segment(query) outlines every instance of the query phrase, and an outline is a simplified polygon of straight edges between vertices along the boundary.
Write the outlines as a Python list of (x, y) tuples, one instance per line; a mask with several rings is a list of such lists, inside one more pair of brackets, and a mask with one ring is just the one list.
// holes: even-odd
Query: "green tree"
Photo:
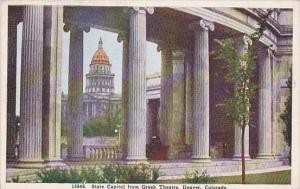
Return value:
[(216, 58), (222, 60), (224, 63), (220, 69), (225, 75), (225, 80), (229, 83), (234, 87), (233, 95), (227, 97), (224, 101), (224, 110), (227, 116), (228, 116), (234, 121), (235, 125), (241, 127), (241, 139), (242, 179), (242, 183), (245, 184), (245, 170), (244, 141), (245, 129), (249, 122), (250, 115), (251, 99), (254, 95), (256, 87), (254, 83), (250, 81), (253, 77), (253, 71), (255, 68), (255, 56), (254, 52), (256, 42), (261, 38), (266, 27), (268, 17), (270, 16), (273, 10), (269, 9), (265, 15), (260, 18), (259, 22), (259, 26), (256, 32), (249, 36), (248, 36), (253, 43), (248, 43), (248, 48), (242, 53), (237, 51), (235, 47), (237, 47), (236, 40), (232, 38), (228, 38), (221, 40), (216, 40), (220, 48), (215, 52), (217, 56)]
[(83, 126), (83, 135), (88, 137), (91, 136), (115, 136), (118, 134), (121, 123), (121, 110), (119, 109), (113, 111), (107, 109), (105, 109), (103, 115), (99, 116), (100, 117), (93, 118), (85, 122)]
[[(290, 75), (286, 84), (287, 84), (287, 88), (289, 89), (289, 93), (287, 98), (285, 102), (285, 108), (284, 112), (280, 115), (280, 117), (284, 123), (286, 127), (285, 128), (283, 132), (285, 139), (285, 140), (290, 147), (291, 147), (291, 139), (292, 127), (291, 123), (292, 117), (292, 70), (290, 70)], [(289, 159), (291, 163), (291, 148), (290, 150)]]

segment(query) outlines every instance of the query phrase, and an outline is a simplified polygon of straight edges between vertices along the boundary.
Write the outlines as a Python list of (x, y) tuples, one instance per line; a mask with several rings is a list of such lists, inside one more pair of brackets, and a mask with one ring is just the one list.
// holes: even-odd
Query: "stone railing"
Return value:
[(121, 149), (119, 146), (110, 146), (92, 145), (88, 145), (84, 146), (84, 151), (85, 159), (88, 160), (117, 160), (121, 159), (122, 156)]

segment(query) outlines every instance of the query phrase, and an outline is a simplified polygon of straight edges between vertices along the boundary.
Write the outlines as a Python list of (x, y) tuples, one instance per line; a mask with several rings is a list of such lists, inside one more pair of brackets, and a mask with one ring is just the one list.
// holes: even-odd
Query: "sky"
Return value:
[[(120, 44), (117, 40), (117, 34), (115, 33), (105, 31), (92, 28), (88, 33), (84, 32), (83, 53), (83, 62), (84, 66), (83, 69), (84, 78), (83, 85), (83, 91), (85, 91), (85, 87), (86, 81), (85, 76), (89, 70), (89, 65), (91, 61), (93, 55), (98, 48), (98, 42), (101, 35), (103, 42), (103, 47), (109, 58), (110, 62), (112, 65), (111, 71), (115, 74), (114, 85), (115, 83), (115, 92), (121, 94), (122, 78), (122, 41)], [(161, 66), (161, 57), (160, 52), (157, 52), (157, 45), (151, 42), (147, 42), (147, 50), (146, 63), (147, 65), (146, 70), (147, 74), (155, 73), (156, 72), (160, 72)], [(69, 51), (69, 42), (70, 32), (64, 32), (63, 36), (62, 59), (62, 93), (68, 93), (68, 73)], [(22, 31), (23, 24), (21, 22), (17, 28), (17, 75), (16, 114), (19, 115), (20, 97), (20, 84), (21, 62)]]

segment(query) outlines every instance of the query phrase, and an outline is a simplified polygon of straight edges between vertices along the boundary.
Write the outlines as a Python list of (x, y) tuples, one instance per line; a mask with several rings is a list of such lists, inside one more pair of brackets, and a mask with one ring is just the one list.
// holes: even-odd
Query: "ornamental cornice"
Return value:
[[(214, 23), (217, 23), (224, 26), (228, 27), (245, 34), (250, 35), (255, 32), (256, 32), (256, 28), (253, 26), (247, 23), (242, 22), (242, 21), (227, 14), (214, 8), (208, 8), (196, 7), (198, 8), (192, 7), (185, 7), (175, 8), (175, 7), (171, 9), (173, 9), (193, 15), (200, 17), (204, 19), (209, 20)], [(276, 49), (276, 42), (269, 35), (265, 34), (260, 38), (260, 41), (267, 46), (274, 45)]]

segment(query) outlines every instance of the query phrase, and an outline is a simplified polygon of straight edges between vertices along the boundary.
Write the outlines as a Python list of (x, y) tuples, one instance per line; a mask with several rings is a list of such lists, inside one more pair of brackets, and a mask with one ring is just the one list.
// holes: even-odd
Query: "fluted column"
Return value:
[(43, 28), (44, 6), (25, 6), (23, 12), (23, 32), (22, 53), (21, 76), (21, 89), (20, 112), (20, 133), (19, 166), (29, 166), (31, 167), (40, 166), (42, 161), (42, 92), (43, 62)]
[(129, 38), (127, 33), (120, 33), (117, 38), (118, 42), (123, 42), (123, 47), (122, 54), (123, 52), (122, 59), (122, 107), (122, 125), (121, 129), (120, 142), (122, 150), (122, 154), (123, 158), (127, 157), (127, 153), (128, 135), (128, 68), (129, 70), (128, 65), (129, 58), (128, 60), (129, 50), (129, 43), (128, 38)]
[(153, 9), (149, 8), (135, 7), (130, 10), (130, 26), (129, 45), (128, 88), (128, 143), (127, 160), (132, 161), (142, 161), (146, 160), (146, 12), (153, 13)]
[[(242, 154), (242, 147), (241, 142), (242, 134), (242, 130), (240, 126), (240, 124), (235, 124), (235, 139), (234, 137), (235, 143), (235, 149), (233, 157), (236, 160), (241, 160)], [(247, 52), (249, 45), (252, 45), (252, 40), (247, 36), (242, 36), (238, 41), (236, 47), (237, 51), (241, 57), (242, 56)], [(250, 160), (249, 149), (249, 119), (247, 122), (247, 126), (245, 127), (244, 138), (244, 156), (246, 160)], [(241, 62), (241, 66), (246, 66), (244, 65), (248, 62)]]
[(172, 63), (172, 54), (171, 47), (165, 42), (160, 44), (159, 44), (158, 48), (161, 52), (161, 60), (162, 64), (161, 69), (161, 82), (160, 103), (160, 115), (159, 132), (159, 136), (161, 141), (163, 145), (169, 145), (169, 141), (168, 132), (170, 125), (171, 114), (172, 104), (172, 86), (173, 76), (172, 72), (173, 68)]
[(70, 38), (69, 61), (69, 66), (68, 101), (68, 112), (67, 116), (68, 128), (68, 160), (79, 160), (83, 158), (83, 117), (82, 119), (83, 111), (83, 31), (89, 31), (89, 29), (81, 26), (75, 25), (67, 24), (63, 27), (65, 31), (70, 31)]
[(169, 141), (168, 158), (173, 159), (178, 158), (180, 153), (184, 150), (185, 138), (185, 129), (184, 125), (185, 121), (185, 99), (184, 92), (185, 94), (184, 73), (184, 52), (180, 50), (173, 50), (172, 53), (172, 104), (171, 113), (170, 126), (168, 129), (169, 138), (168, 136)]
[(272, 135), (271, 104), (271, 96), (272, 94), (271, 89), (272, 91), (271, 84), (271, 57), (272, 53), (271, 49), (267, 48), (261, 50), (261, 53), (259, 57), (259, 114), (258, 137), (258, 153), (257, 157), (260, 158), (271, 158), (272, 156), (272, 146), (271, 139)]
[(63, 12), (63, 8), (61, 7), (51, 6), (53, 7), (46, 7), (45, 10), (44, 34), (45, 38), (44, 43), (44, 63), (43, 68), (44, 72), (43, 81), (43, 139), (43, 157), (48, 166), (59, 166), (64, 164), (57, 162), (62, 161), (60, 151), (61, 153), (61, 84), (61, 65), (62, 57), (61, 50), (62, 52)]
[(8, 161), (11, 161), (16, 160), (15, 150), (16, 144), (16, 89), (16, 69), (17, 71), (16, 65), (17, 43), (17, 25), (18, 23), (12, 10), (9, 9), (8, 26), (8, 45), (7, 43), (8, 49), (8, 59), (7, 86), (7, 137), (7, 147), (6, 156)]
[(193, 142), (193, 152), (192, 159), (197, 162), (210, 161), (209, 150), (209, 30), (214, 31), (214, 24), (208, 21), (202, 19), (198, 22), (191, 25), (191, 27), (194, 31), (194, 44), (195, 42), (194, 51), (193, 78), (193, 84), (192, 88), (193, 94), (193, 125), (194, 131)]
[(185, 143), (188, 144), (192, 144), (193, 142), (193, 134), (192, 109), (192, 103), (193, 105), (192, 98), (192, 75), (193, 67), (192, 69), (193, 63), (193, 56), (192, 52), (186, 52), (185, 59)]

